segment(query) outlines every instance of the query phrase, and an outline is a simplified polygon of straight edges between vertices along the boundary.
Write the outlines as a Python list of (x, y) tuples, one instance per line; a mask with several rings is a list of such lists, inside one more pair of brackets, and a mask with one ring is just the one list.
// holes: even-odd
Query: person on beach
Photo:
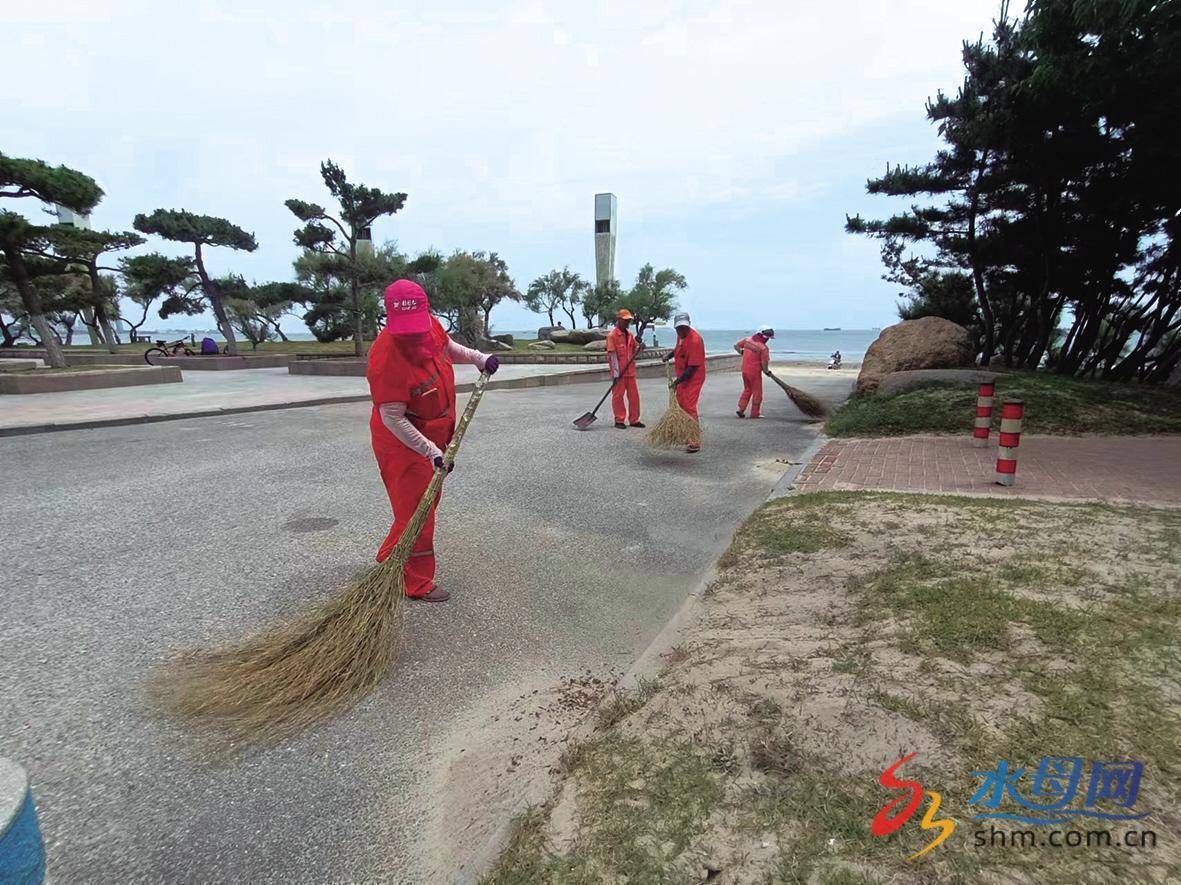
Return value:
[(743, 382), (743, 391), (739, 399), (736, 414), (738, 418), (745, 418), (747, 406), (750, 405), (750, 418), (761, 418), (762, 390), (762, 374), (770, 375), (768, 341), (775, 336), (773, 328), (763, 324), (756, 333), (735, 343), (734, 350), (742, 355), (741, 371)]
[[(453, 436), (456, 419), (456, 396), (453, 363), (474, 364), (480, 372), (496, 373), (499, 359), (453, 342), (431, 314), (427, 295), (419, 285), (406, 279), (392, 283), (385, 291), (386, 324), (370, 349), (367, 374), (373, 405), (370, 423), (372, 446), (391, 505), (394, 521), (375, 558), (381, 563), (389, 556), (423, 495), (434, 472), (444, 468), (443, 452)], [(434, 546), (435, 507), (433, 507), (404, 568), (405, 596), (432, 602), (446, 602), (450, 593), (434, 584), (436, 565)]]
[[(619, 309), (615, 325), (608, 334), (606, 346), (611, 375), (615, 383), (612, 389), (612, 400), (615, 428), (626, 429), (628, 425), (638, 428), (646, 427), (640, 420), (640, 403), (636, 375), (635, 357), (642, 345), (628, 329), (634, 317), (627, 309)], [(628, 402), (625, 410), (625, 394)]]
[[(673, 351), (664, 357), (664, 361), (674, 358), (674, 369), (677, 374), (672, 383), (678, 405), (694, 420), (698, 420), (698, 402), (706, 374), (704, 342), (700, 334), (691, 327), (689, 314), (680, 312), (674, 318), (673, 323), (678, 339)], [(685, 447), (688, 453), (700, 453), (701, 445), (700, 439), (694, 439)]]

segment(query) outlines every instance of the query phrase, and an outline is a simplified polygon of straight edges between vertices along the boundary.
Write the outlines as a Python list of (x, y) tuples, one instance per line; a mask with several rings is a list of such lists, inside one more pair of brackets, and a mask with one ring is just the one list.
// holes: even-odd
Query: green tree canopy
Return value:
[[(362, 238), (369, 238), (371, 225), (380, 217), (394, 214), (402, 208), (407, 198), (406, 193), (390, 193), (349, 181), (344, 171), (330, 160), (325, 160), (319, 168), (325, 185), (338, 205), (334, 215), (321, 205), (294, 198), (285, 201), (285, 206), (305, 225), (295, 231), (294, 242), (308, 253), (332, 256), (333, 265), (347, 281), (349, 296), (346, 309), (350, 312), (356, 355), (363, 356), (365, 334), (370, 316), (376, 317), (363, 302), (362, 294), (364, 270), (362, 263), (364, 251), (357, 248)], [(344, 305), (336, 302), (337, 292), (332, 292), (331, 313), (338, 312)]]
[[(251, 252), (258, 248), (253, 235), (223, 218), (196, 214), (181, 210), (158, 209), (150, 214), (137, 214), (134, 220), (135, 229), (143, 233), (156, 235), (170, 241), (192, 245), (194, 254), (187, 278), (168, 291), (160, 311), (161, 318), (177, 313), (192, 314), (202, 312), (207, 304), (213, 311), (217, 324), (227, 343), (227, 352), (237, 354), (236, 338), (233, 327), (225, 310), (218, 280), (210, 275), (205, 265), (204, 252), (205, 247), (224, 247)], [(165, 268), (165, 264), (157, 263), (156, 268)]]
[[(36, 225), (15, 211), (0, 209), (0, 254), (4, 255), (5, 275), (20, 296), (23, 310), (46, 350), (50, 366), (63, 367), (67, 364), (46, 315), (46, 308), (34, 282), (35, 277), (62, 273), (68, 269), (63, 262), (45, 258), (52, 253), (60, 230), (58, 226)], [(103, 197), (103, 191), (91, 177), (64, 166), (52, 167), (40, 160), (10, 157), (0, 152), (0, 199), (33, 199), (43, 203), (60, 205), (80, 214), (89, 213)]]
[(589, 287), (579, 274), (570, 271), (567, 266), (560, 270), (553, 270), (533, 281), (529, 286), (524, 299), (525, 305), (533, 312), (546, 314), (551, 326), (555, 324), (554, 313), (560, 309), (570, 318), (571, 328), (576, 328), (576, 313), (578, 306)]
[(687, 287), (686, 278), (681, 274), (669, 267), (656, 272), (651, 263), (644, 265), (638, 272), (635, 285), (615, 306), (628, 309), (634, 316), (636, 337), (642, 337), (645, 331), (656, 323), (670, 320), (677, 309), (677, 293)]

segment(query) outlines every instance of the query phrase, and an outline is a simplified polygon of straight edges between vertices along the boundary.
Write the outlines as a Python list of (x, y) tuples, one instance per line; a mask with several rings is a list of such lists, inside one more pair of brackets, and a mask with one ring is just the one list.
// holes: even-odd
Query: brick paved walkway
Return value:
[(1083, 499), (1148, 503), (1169, 506), (1181, 506), (1181, 436), (1135, 437), (1080, 437), (1022, 436), (1015, 487), (1003, 487), (995, 483), (996, 440), (986, 449), (973, 448), (969, 437), (911, 436), (875, 439), (830, 440), (801, 472), (794, 486), (800, 492), (867, 489)]

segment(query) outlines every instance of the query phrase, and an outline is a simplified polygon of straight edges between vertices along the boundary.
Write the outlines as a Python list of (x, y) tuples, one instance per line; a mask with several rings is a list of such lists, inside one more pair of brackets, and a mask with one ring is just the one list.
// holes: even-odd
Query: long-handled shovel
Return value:
[(335, 596), (291, 621), (279, 624), (238, 644), (218, 650), (189, 652), (166, 666), (152, 685), (154, 699), (167, 711), (191, 723), (208, 726), (222, 738), (233, 743), (281, 737), (327, 717), (359, 700), (383, 678), (399, 651), (403, 632), (404, 566), (436, 500), (485, 389), (489, 374), (481, 373), (443, 457), (443, 467), (435, 471), (412, 516), (389, 557)]
[(593, 410), (585, 413), (581, 416), (573, 421), (574, 426), (581, 431), (586, 429), (597, 420), (597, 412), (601, 407), (607, 398), (612, 392), (617, 382), (623, 378), (626, 371), (636, 359), (640, 352), (638, 349), (627, 362), (624, 366), (617, 378), (613, 379), (609, 387)]

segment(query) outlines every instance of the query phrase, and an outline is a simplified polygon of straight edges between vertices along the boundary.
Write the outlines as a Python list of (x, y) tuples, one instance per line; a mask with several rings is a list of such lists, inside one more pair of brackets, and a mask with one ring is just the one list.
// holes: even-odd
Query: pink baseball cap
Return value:
[(432, 328), (429, 301), (427, 295), (421, 286), (409, 280), (397, 280), (385, 289), (386, 330), (393, 334), (412, 334), (428, 332)]

